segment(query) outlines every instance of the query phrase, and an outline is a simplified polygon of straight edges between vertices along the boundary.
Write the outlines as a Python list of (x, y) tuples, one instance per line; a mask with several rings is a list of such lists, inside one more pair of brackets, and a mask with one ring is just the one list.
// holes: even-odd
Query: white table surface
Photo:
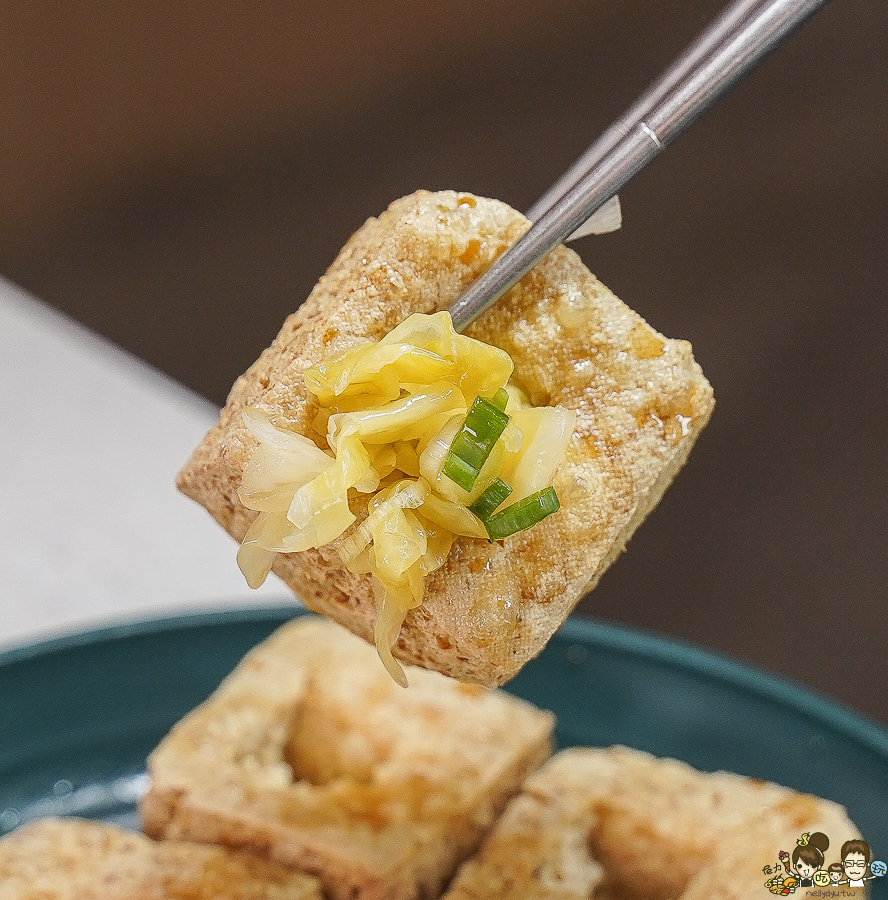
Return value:
[(286, 587), (272, 575), (260, 591), (250, 591), (235, 564), (236, 544), (201, 508), (175, 490), (175, 474), (217, 416), (218, 410), (206, 400), (0, 278), (0, 470), (2, 477), (0, 528), (0, 648), (104, 624), (201, 610), (294, 601)]

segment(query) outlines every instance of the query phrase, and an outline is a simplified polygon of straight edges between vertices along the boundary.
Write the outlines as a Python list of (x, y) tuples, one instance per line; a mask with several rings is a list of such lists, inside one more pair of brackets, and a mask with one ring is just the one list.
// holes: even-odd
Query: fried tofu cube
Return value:
[(518, 699), (417, 668), (408, 669), (409, 689), (399, 688), (380, 665), (374, 649), (336, 624), (307, 615), (285, 626), (249, 654), (211, 698), (180, 722), (150, 756), (148, 766), (152, 784), (140, 807), (145, 831), (155, 837), (216, 843), (252, 851), (279, 863), (316, 874), (332, 900), (401, 900), (437, 896), (459, 863), (473, 851), (511, 796), (551, 752), (553, 716)]

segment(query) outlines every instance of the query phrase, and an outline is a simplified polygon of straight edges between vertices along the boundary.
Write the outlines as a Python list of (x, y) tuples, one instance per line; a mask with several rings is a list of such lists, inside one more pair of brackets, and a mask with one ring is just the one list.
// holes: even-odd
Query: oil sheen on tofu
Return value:
[[(377, 607), (375, 641), (381, 660), (396, 681), (406, 686), (405, 675), (391, 653), (407, 612), (423, 603), (425, 576), (443, 565), (457, 537), (496, 541), (533, 526), (560, 507), (550, 483), (574, 430), (575, 411), (557, 406), (532, 406), (519, 386), (512, 384), (513, 362), (505, 351), (455, 332), (448, 312), (412, 315), (378, 342), (368, 342), (311, 366), (305, 373), (306, 386), (318, 405), (311, 437), (296, 433), (255, 406), (243, 410), (244, 423), (257, 442), (243, 471), (239, 495), (243, 505), (259, 513), (240, 546), (237, 561), (249, 584), (255, 588), (267, 577), (277, 553), (294, 553), (338, 542), (337, 551), (350, 572), (371, 575)], [(359, 522), (349, 503), (358, 493), (369, 495), (366, 516)]]

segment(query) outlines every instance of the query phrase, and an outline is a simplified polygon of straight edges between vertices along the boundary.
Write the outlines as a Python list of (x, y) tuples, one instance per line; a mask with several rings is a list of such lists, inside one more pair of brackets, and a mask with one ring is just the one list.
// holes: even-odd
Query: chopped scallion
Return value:
[(474, 466), (457, 454), (451, 449), (448, 453), (443, 469), (444, 474), (465, 490), (470, 491), (479, 473), (479, 469), (475, 468)]
[(511, 418), (485, 398), (477, 397), (452, 442), (443, 467), (443, 473), (466, 491), (471, 491), (476, 479), (496, 442)]
[(559, 509), (560, 503), (553, 487), (549, 486), (509, 506), (487, 519), (484, 523), (491, 540), (500, 540), (527, 529), (538, 523)]
[(505, 412), (509, 397), (507, 390), (505, 388), (501, 388), (488, 400), (491, 404), (501, 411)]
[(495, 478), (470, 507), (469, 510), (483, 522), (489, 518), (494, 511), (512, 492), (512, 488), (500, 478)]

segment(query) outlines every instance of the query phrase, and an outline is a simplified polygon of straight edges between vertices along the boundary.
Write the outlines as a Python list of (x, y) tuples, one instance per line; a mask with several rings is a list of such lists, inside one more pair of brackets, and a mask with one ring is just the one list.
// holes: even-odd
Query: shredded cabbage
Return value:
[[(487, 539), (486, 526), (468, 508), (495, 478), (504, 479), (514, 491), (507, 502), (517, 501), (548, 486), (570, 438), (576, 413), (559, 407), (532, 408), (524, 392), (509, 381), (514, 367), (506, 352), (455, 332), (448, 312), (430, 315), (413, 314), (377, 343), (366, 342), (311, 366), (305, 373), (305, 385), (320, 406), (310, 425), (329, 451), (256, 407), (244, 407), (242, 419), (256, 443), (245, 466), (238, 494), (245, 507), (258, 512), (238, 551), (238, 563), (251, 587), (258, 587), (270, 571), (276, 554), (297, 552), (334, 544), (349, 572), (371, 575), (377, 610), (375, 640), (382, 663), (400, 685), (407, 681), (392, 652), (407, 613), (424, 601), (424, 578), (444, 565), (456, 538)], [(471, 492), (460, 487), (443, 472), (454, 439), (476, 397), (492, 398), (505, 387), (510, 421), (485, 458)], [(358, 522), (350, 502), (361, 493), (369, 496), (366, 515)]]

